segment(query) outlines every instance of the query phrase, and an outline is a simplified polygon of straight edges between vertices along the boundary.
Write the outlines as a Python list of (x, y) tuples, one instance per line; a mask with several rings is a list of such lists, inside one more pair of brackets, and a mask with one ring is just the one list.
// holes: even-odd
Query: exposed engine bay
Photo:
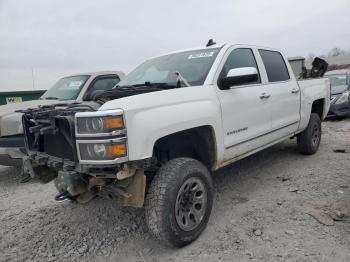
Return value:
[(81, 103), (65, 104), (64, 103), (19, 111), (23, 114), (22, 120), (25, 137), (25, 144), (28, 157), (24, 159), (23, 171), (33, 177), (38, 177), (44, 184), (53, 180), (59, 193), (55, 198), (58, 201), (70, 200), (85, 203), (97, 196), (101, 196), (117, 200), (120, 204), (137, 207), (142, 207), (144, 199), (146, 183), (144, 170), (151, 166), (151, 159), (139, 161), (128, 162), (127, 145), (127, 135), (122, 110), (104, 111), (98, 111), (102, 101), (100, 96), (97, 102), (93, 101)]

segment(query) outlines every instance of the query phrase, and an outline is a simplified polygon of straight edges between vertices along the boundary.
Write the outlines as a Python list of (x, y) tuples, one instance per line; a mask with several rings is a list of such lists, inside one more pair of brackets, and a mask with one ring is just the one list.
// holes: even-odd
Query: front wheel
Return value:
[(213, 191), (212, 180), (209, 172), (203, 164), (196, 160), (188, 158), (176, 158), (166, 163), (159, 171), (154, 178), (149, 189), (145, 205), (146, 221), (150, 231), (156, 238), (167, 244), (179, 247), (187, 245), (196, 239), (206, 227), (211, 212), (213, 199)]
[(321, 129), (321, 121), (319, 115), (315, 113), (312, 113), (307, 127), (304, 131), (297, 135), (297, 139), (298, 149), (302, 154), (310, 155), (316, 153), (318, 149), (321, 139), (322, 130)]

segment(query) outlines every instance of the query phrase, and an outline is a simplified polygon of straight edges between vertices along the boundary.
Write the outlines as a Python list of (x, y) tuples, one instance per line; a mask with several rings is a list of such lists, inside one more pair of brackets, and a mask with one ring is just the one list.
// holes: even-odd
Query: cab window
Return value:
[[(249, 48), (237, 48), (239, 49), (234, 49), (230, 54), (227, 59), (220, 74), (220, 78), (227, 76), (227, 73), (232, 69), (247, 67), (252, 67), (256, 68), (259, 73), (258, 67), (253, 53), (253, 51)], [(261, 83), (260, 75), (258, 75), (258, 80), (255, 82), (249, 84), (252, 84)]]
[(268, 78), (268, 82), (273, 82), (286, 81), (290, 79), (289, 73), (285, 62), (281, 54), (277, 51), (265, 50), (260, 49), (259, 52), (264, 64)]
[(117, 75), (112, 75), (110, 76), (106, 76), (100, 77), (94, 80), (90, 86), (89, 88), (89, 92), (93, 92), (98, 90), (107, 91), (112, 89), (115, 85), (119, 83), (120, 79)]

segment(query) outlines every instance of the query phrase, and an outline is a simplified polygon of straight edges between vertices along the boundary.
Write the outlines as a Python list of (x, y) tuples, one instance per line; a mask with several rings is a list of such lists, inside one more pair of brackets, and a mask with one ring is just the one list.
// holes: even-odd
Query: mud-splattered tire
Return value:
[(299, 152), (306, 155), (310, 155), (316, 153), (318, 149), (321, 139), (322, 130), (321, 129), (321, 121), (319, 115), (315, 113), (312, 113), (307, 127), (304, 131), (297, 135), (297, 140), (298, 148)]
[(190, 158), (176, 158), (163, 165), (154, 178), (149, 189), (145, 204), (146, 222), (151, 233), (159, 240), (168, 245), (179, 247), (187, 245), (196, 239), (206, 227), (211, 212), (213, 199), (213, 189), (211, 175), (205, 166), (198, 161)]

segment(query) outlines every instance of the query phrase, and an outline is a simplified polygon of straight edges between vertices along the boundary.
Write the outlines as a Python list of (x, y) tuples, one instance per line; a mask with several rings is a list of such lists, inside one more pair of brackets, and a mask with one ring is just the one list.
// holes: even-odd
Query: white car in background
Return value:
[(89, 100), (92, 95), (96, 93), (106, 91), (111, 89), (125, 77), (125, 73), (118, 71), (103, 71), (101, 72), (96, 72), (73, 75), (61, 78), (58, 82), (45, 92), (39, 100), (28, 101), (0, 106), (0, 165), (13, 166), (21, 165), (23, 156), (26, 155), (20, 149), (24, 147), (22, 120), (22, 114), (14, 111), (35, 107), (50, 105), (61, 103), (77, 103)]

